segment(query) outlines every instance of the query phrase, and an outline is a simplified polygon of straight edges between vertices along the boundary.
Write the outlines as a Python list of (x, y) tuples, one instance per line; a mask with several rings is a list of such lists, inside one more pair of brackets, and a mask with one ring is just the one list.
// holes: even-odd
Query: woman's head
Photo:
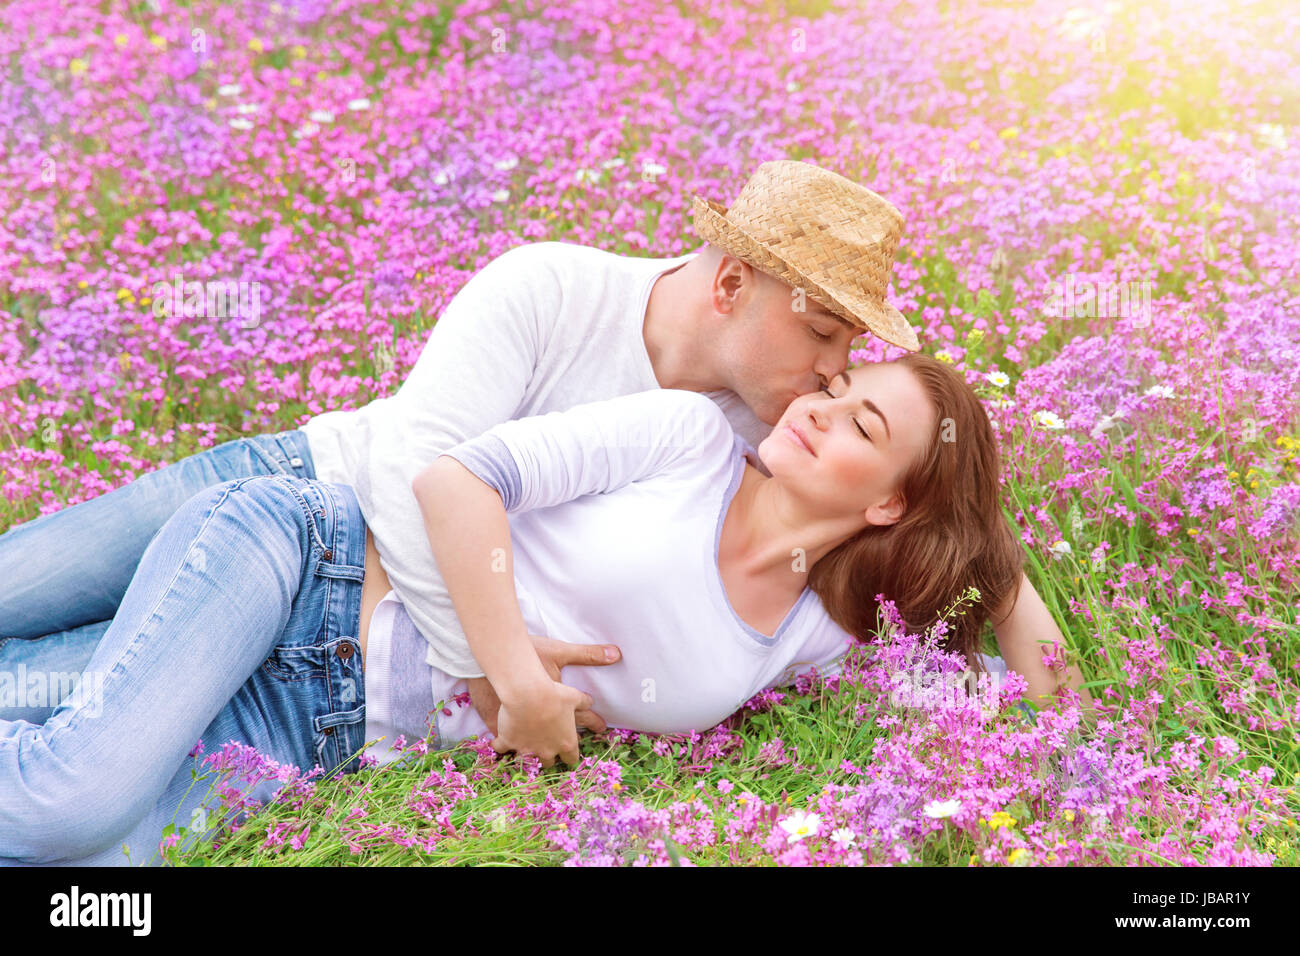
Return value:
[[(893, 600), (905, 620), (916, 629), (929, 625), (971, 585), (979, 589), (982, 600), (950, 624), (948, 649), (961, 651), (978, 671), (978, 638), (984, 621), (1013, 595), (1020, 579), (1022, 552), (1003, 516), (1000, 499), (998, 448), (988, 418), (977, 396), (955, 371), (930, 357), (913, 353), (895, 362), (870, 365), (840, 374), (824, 390), (793, 401), (764, 444), (763, 460), (775, 478), (784, 476), (812, 515), (856, 514), (866, 526), (826, 555), (810, 569), (809, 586), (818, 593), (832, 619), (859, 637), (873, 631), (876, 619), (876, 593)], [(810, 451), (791, 433), (802, 433)]]

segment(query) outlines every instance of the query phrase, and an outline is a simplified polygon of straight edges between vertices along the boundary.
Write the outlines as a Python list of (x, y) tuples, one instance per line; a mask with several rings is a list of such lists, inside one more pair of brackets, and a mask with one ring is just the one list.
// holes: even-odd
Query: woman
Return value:
[[(575, 712), (598, 701), (612, 724), (633, 729), (686, 731), (710, 726), (803, 661), (829, 668), (855, 633), (870, 633), (875, 594), (883, 590), (920, 626), (973, 582), (984, 597), (961, 621), (950, 643), (975, 663), (974, 638), (992, 608), (1008, 608), (1019, 579), (1019, 551), (996, 507), (997, 449), (978, 400), (955, 374), (930, 358), (912, 357), (859, 370), (793, 402), (759, 452), (772, 478), (744, 464), (747, 451), (712, 401), (689, 391), (657, 390), (500, 425), (444, 454), (416, 483), (437, 559), (474, 654), (501, 703), (494, 746), (577, 762)], [(201, 831), (205, 815), (187, 756), (200, 737), (211, 745), (238, 739), (287, 764), (351, 772), (366, 738), (368, 704), (401, 712), (402, 695), (368, 680), (363, 582), (383, 581), (378, 563), (367, 559), (365, 524), (349, 488), (285, 475), (229, 481), (188, 500), (154, 538), (76, 689), (42, 724), (0, 720), (0, 863), (123, 863), (122, 844), (149, 858), (167, 822)], [(623, 661), (575, 675), (572, 686), (553, 682), (526, 641), (529, 628), (567, 640), (619, 644)], [(0, 649), (6, 667), (35, 654), (43, 641), (10, 641)], [(439, 727), (439, 746), (452, 746), (466, 728)], [(390, 625), (389, 653), (402, 646)]]

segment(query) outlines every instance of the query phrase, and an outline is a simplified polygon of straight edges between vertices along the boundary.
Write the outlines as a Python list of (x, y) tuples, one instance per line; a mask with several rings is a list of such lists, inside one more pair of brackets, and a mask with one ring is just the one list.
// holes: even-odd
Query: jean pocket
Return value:
[(327, 670), (324, 659), (326, 652), (325, 647), (318, 645), (305, 646), (277, 646), (263, 662), (260, 669), (267, 675), (283, 682), (301, 682), (326, 678)]

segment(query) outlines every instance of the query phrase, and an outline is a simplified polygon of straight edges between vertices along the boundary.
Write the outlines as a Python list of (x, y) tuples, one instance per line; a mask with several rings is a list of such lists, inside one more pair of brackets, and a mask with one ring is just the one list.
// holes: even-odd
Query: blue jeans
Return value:
[[(195, 828), (195, 821), (217, 820), (217, 797), (191, 778), (198, 761), (188, 755), (201, 738), (209, 752), (234, 739), (306, 772), (318, 765), (329, 775), (357, 770), (365, 732), (364, 671), (358, 640), (366, 525), (351, 488), (287, 475), (239, 478), (201, 491), (179, 507), (147, 545), (128, 587), (74, 689), (43, 723), (0, 719), (0, 864), (122, 865), (124, 842), (134, 864), (154, 860), (165, 824)], [(36, 668), (44, 640), (8, 639), (0, 643), (0, 681), (24, 671), (23, 693), (38, 688), (48, 675)], [(283, 784), (274, 780), (261, 783), (249, 795), (265, 803)]]
[[(178, 508), (197, 493), (228, 480), (259, 475), (291, 474), (306, 478), (317, 477), (305, 434), (298, 430), (232, 440), (146, 474), (108, 493), (16, 526), (0, 536), (0, 641), (10, 637), (40, 639), (47, 669), (80, 673), (111, 623), (148, 543)], [(0, 693), (0, 719), (26, 719), (39, 724), (49, 717), (59, 700), (20, 708), (9, 707)]]

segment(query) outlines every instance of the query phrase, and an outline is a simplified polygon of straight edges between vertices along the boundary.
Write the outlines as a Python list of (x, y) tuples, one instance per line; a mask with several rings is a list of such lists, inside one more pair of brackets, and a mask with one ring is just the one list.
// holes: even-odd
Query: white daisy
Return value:
[(317, 109), (312, 111), (309, 115), (309, 119), (317, 123), (334, 122), (335, 116), (331, 111)]
[(655, 176), (662, 175), (667, 172), (667, 168), (660, 164), (649, 162), (642, 162), (642, 172), (651, 176)]
[(357, 98), (349, 101), (347, 105), (347, 109), (354, 111), (362, 111), (370, 108), (372, 102), (367, 98)]
[(252, 103), (240, 104), (236, 107), (236, 111), (241, 114), (245, 115), (257, 113), (259, 109), (259, 105)]
[(231, 119), (228, 124), (233, 128), (241, 130), (248, 130), (253, 128), (253, 123), (244, 119)]
[(511, 193), (506, 189), (499, 189), (493, 192), (491, 197), (494, 202), (503, 203), (509, 199)]
[(593, 182), (599, 179), (601, 175), (600, 172), (583, 167), (576, 170), (573, 177), (575, 183), (589, 182)]
[(242, 92), (242, 86), (238, 84), (225, 84), (218, 87), (217, 92), (219, 96), (235, 96)]
[(948, 818), (961, 809), (961, 802), (955, 799), (950, 799), (945, 801), (932, 801), (926, 804), (923, 808), (923, 813), (928, 817), (936, 819)]
[(501, 160), (494, 163), (494, 167), (498, 170), (506, 171), (514, 168), (518, 165), (519, 159), (512, 157), (507, 159)]
[(831, 840), (841, 847), (846, 849), (852, 846), (855, 840), (855, 835), (851, 829), (847, 828), (837, 828), (831, 835)]
[(612, 158), (614, 159), (607, 160), (602, 163), (603, 168), (608, 169), (623, 166), (626, 161), (622, 158)]
[(1009, 384), (1010, 380), (1009, 376), (999, 370), (987, 373), (987, 380), (997, 388), (1004, 388)]
[(788, 833), (788, 842), (796, 842), (808, 836), (816, 835), (820, 827), (820, 819), (818, 815), (800, 810), (780, 822), (780, 827)]
[(316, 123), (309, 122), (293, 133), (294, 139), (300, 139), (306, 136), (312, 135), (321, 129)]
[(1146, 390), (1145, 395), (1151, 397), (1170, 399), (1174, 397), (1174, 392), (1169, 386), (1163, 385), (1156, 385)]
[(1050, 411), (1040, 411), (1035, 414), (1034, 419), (1036, 423), (1045, 428), (1051, 430), (1059, 430), (1065, 427), (1063, 420), (1057, 415)]
[(1063, 540), (1059, 540), (1050, 546), (1049, 551), (1058, 559), (1062, 556), (1072, 553), (1072, 549), (1069, 543)]
[(792, 93), (796, 91), (800, 88), (799, 84), (795, 81), (789, 81), (786, 85), (787, 92)]
[(433, 178), (434, 183), (438, 185), (446, 185), (449, 180), (447, 173), (440, 171)]

